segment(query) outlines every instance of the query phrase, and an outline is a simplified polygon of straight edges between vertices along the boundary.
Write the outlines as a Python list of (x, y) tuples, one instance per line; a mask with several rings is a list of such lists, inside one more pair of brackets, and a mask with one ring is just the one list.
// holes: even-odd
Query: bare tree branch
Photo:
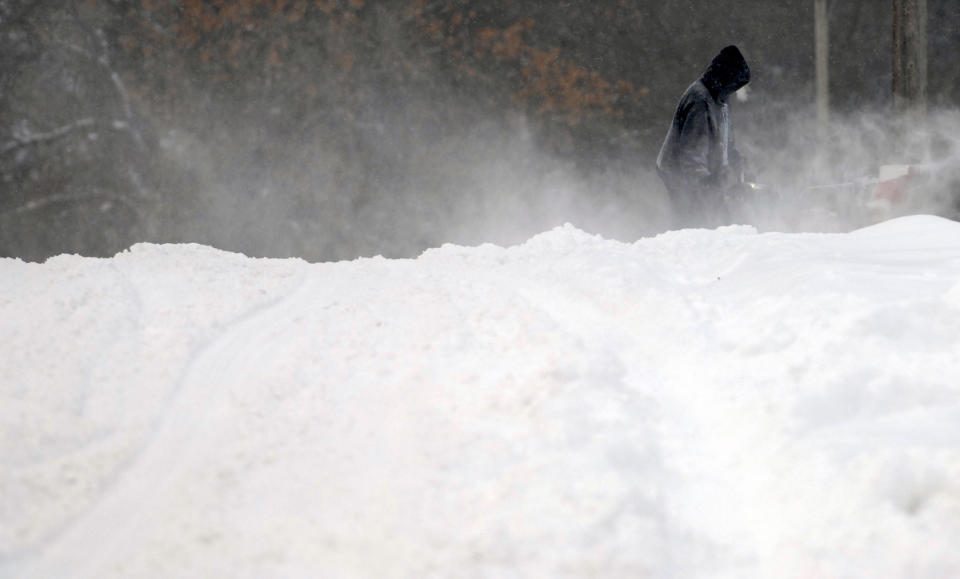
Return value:
[(41, 142), (54, 140), (62, 137), (78, 129), (93, 126), (95, 123), (94, 119), (88, 117), (67, 124), (52, 130), (40, 133), (13, 134), (13, 140), (0, 147), (0, 155), (10, 152), (16, 149), (36, 144)]
[(112, 82), (120, 98), (121, 104), (128, 128), (138, 147), (142, 150), (146, 149), (142, 136), (136, 126), (128, 91), (119, 75), (112, 67), (109, 57), (108, 46), (105, 35), (100, 27), (94, 31), (101, 45), (101, 54), (97, 60), (109, 73)]
[(141, 133), (137, 128), (135, 121), (129, 93), (119, 74), (113, 69), (109, 54), (109, 47), (102, 29), (98, 28), (94, 32), (100, 46), (99, 54), (95, 55), (85, 48), (61, 38), (48, 37), (50, 41), (67, 50), (101, 66), (107, 73), (119, 99), (124, 121), (120, 122), (114, 121), (112, 125), (114, 129), (125, 130), (129, 133), (140, 150), (146, 150), (145, 143)]

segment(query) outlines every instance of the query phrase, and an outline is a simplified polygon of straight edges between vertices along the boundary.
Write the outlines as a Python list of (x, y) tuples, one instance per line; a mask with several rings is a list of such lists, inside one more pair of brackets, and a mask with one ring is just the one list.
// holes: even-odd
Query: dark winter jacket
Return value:
[(727, 46), (717, 55), (699, 79), (689, 86), (681, 97), (673, 120), (657, 159), (658, 170), (670, 189), (685, 189), (697, 191), (721, 188), (740, 170), (740, 157), (735, 148), (727, 101), (728, 96), (748, 83), (750, 79), (749, 67), (736, 46)]

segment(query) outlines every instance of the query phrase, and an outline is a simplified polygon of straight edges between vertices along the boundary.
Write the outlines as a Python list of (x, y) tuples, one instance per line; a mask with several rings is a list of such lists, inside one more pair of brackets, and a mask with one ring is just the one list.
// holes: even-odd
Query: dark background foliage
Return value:
[[(831, 2), (831, 100), (837, 133), (856, 132), (855, 144), (832, 149), (813, 143), (813, 2), (770, 2), (765, 0), (544, 2), (455, 0), (181, 0), (0, 0), (0, 254), (37, 260), (62, 252), (109, 256), (139, 241), (205, 243), (254, 255), (336, 259), (367, 255), (409, 256), (439, 243), (514, 242), (567, 220), (594, 232), (630, 239), (669, 227), (669, 207), (651, 171), (678, 96), (724, 44), (738, 44), (754, 70), (749, 101), (735, 104), (741, 144), (759, 171), (831, 179), (867, 174), (882, 163), (915, 161), (912, 151), (889, 146), (894, 134), (886, 123), (891, 103), (891, 3), (871, 0)], [(929, 0), (929, 101), (932, 110), (956, 110), (960, 73), (954, 56), (960, 45), (960, 5), (951, 0)], [(809, 161), (818, 152), (844, 161), (825, 168)], [(944, 142), (941, 155), (953, 155), (952, 143)]]

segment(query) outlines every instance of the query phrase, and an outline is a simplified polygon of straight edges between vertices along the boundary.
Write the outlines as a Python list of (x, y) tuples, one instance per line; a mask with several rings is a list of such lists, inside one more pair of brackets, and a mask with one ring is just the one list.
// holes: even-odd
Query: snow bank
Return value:
[(747, 227), (679, 231), (625, 245), (564, 226), (511, 248), (443, 246), (412, 260), (365, 259), (338, 263), (251, 259), (197, 245), (138, 245), (108, 260), (61, 255), (41, 265), (0, 259), (0, 574), (11, 577), (366, 576), (948, 577), (960, 571), (960, 223), (916, 215), (844, 235), (761, 234)]

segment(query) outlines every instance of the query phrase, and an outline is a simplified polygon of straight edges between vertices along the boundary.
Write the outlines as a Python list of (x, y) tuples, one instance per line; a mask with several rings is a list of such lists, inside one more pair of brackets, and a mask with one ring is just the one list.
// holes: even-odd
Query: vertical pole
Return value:
[(827, 139), (829, 120), (829, 37), (827, 7), (827, 0), (814, 0), (815, 38), (815, 72), (817, 129), (819, 140), (823, 142)]
[(926, 112), (927, 70), (927, 17), (926, 0), (893, 0), (893, 88), (893, 104), (895, 113), (900, 117), (911, 117), (922, 119)]

